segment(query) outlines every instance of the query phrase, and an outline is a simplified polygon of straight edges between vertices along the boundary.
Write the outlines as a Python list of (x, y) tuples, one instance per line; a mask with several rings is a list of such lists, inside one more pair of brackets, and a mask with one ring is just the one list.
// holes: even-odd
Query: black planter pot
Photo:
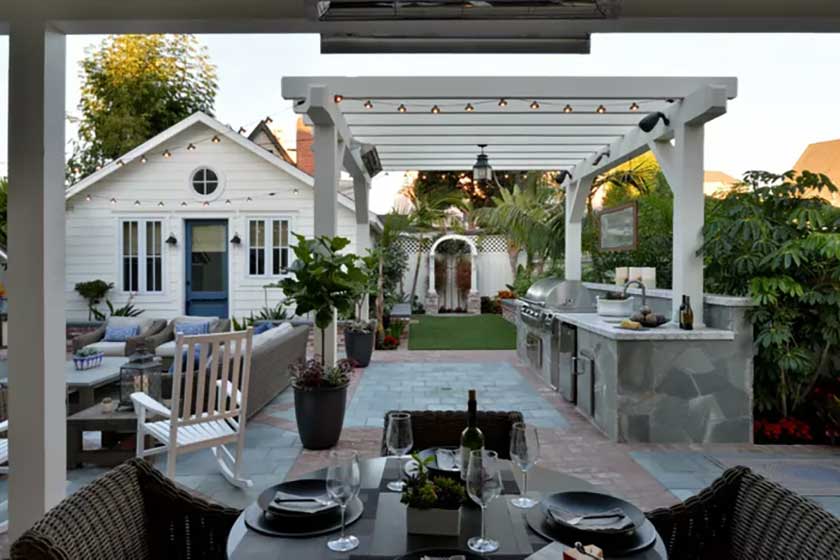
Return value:
[(358, 332), (354, 332), (348, 330), (344, 332), (346, 356), (358, 367), (366, 367), (369, 365), (374, 347), (375, 333), (372, 331), (368, 333)]
[(314, 450), (327, 449), (336, 445), (342, 432), (348, 384), (340, 387), (305, 390), (294, 387), (295, 411), (298, 431), (304, 448)]

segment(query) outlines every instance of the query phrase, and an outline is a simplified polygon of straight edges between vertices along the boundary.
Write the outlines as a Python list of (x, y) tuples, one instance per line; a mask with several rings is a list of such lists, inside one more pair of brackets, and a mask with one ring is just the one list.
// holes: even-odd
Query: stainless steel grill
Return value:
[(521, 299), (520, 315), (524, 323), (536, 329), (547, 331), (556, 332), (559, 326), (556, 317), (557, 313), (582, 312), (592, 311), (594, 308), (591, 295), (580, 281), (566, 280), (555, 277), (552, 277), (536, 281)]

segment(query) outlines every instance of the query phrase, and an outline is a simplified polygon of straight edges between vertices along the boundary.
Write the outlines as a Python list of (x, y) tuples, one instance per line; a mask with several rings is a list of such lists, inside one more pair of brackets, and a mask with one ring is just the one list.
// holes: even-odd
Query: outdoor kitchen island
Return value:
[[(638, 331), (621, 329), (580, 304), (581, 311), (560, 309), (547, 304), (542, 308), (541, 322), (529, 320), (528, 313), (534, 314), (535, 302), (519, 301), (509, 303), (520, 307), (520, 312), (511, 314), (517, 325), (519, 355), (614, 442), (665, 443), (743, 443), (752, 441), (752, 397), (753, 351), (752, 326), (747, 316), (750, 303), (747, 299), (706, 295), (704, 305), (706, 326), (683, 331), (673, 323)], [(647, 303), (657, 312), (671, 312), (670, 290), (647, 290)], [(580, 283), (592, 299), (617, 289), (612, 285)], [(631, 289), (638, 309), (640, 292)], [(571, 281), (557, 283), (568, 291)], [(530, 310), (524, 314), (521, 308), (530, 306)]]

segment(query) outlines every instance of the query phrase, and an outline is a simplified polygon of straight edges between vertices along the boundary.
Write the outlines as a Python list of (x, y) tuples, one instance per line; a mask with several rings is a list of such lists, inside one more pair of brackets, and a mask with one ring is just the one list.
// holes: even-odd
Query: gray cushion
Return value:
[(158, 346), (155, 350), (155, 354), (161, 357), (170, 358), (174, 357), (175, 349), (175, 341), (173, 340), (164, 343)]
[(252, 342), (252, 348), (257, 348), (273, 340), (276, 340), (291, 331), (293, 327), (292, 327), (291, 323), (283, 323), (253, 337)]
[(179, 323), (205, 323), (209, 322), (210, 325), (209, 330), (212, 333), (220, 321), (220, 319), (216, 317), (200, 316), (181, 316), (173, 319), (173, 323), (177, 325)]
[(125, 342), (110, 342), (100, 341), (85, 347), (86, 348), (91, 348), (97, 351), (103, 352), (105, 356), (114, 357), (120, 357), (125, 356)]
[(139, 327), (139, 332), (141, 332), (150, 326), (154, 319), (150, 318), (132, 317), (109, 317), (107, 321), (108, 325), (121, 327), (128, 326), (135, 326)]

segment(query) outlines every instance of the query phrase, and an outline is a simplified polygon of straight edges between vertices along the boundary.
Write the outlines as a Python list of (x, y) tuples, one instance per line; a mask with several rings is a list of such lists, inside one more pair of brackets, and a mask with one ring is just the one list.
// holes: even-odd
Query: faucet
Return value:
[(642, 307), (646, 307), (646, 287), (642, 281), (638, 280), (629, 280), (624, 284), (623, 289), (622, 295), (625, 299), (627, 296), (627, 292), (629, 287), (634, 284), (639, 286), (642, 292)]

